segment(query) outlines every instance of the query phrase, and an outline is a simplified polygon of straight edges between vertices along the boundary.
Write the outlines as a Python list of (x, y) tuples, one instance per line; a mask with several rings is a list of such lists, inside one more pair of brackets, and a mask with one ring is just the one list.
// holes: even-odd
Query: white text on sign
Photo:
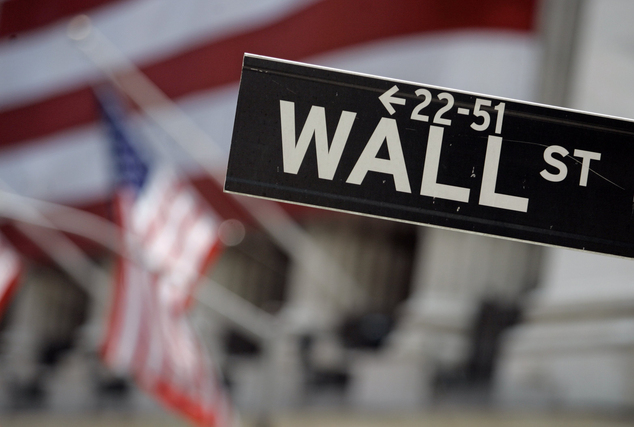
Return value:
[[(280, 109), (283, 167), (284, 173), (297, 174), (313, 139), (315, 143), (318, 178), (329, 180), (334, 178), (356, 117), (356, 112), (342, 110), (332, 141), (328, 142), (325, 107), (312, 105), (298, 138), (296, 131), (295, 106), (293, 102), (280, 100)], [(501, 135), (506, 103), (500, 102), (495, 105), (488, 99), (476, 98), (472, 111), (463, 107), (457, 109), (457, 114), (475, 116), (470, 128), (477, 132), (492, 131), (493, 135), (488, 135), (478, 205), (520, 212), (528, 212), (529, 198), (496, 192), (503, 140)], [(441, 92), (435, 96), (444, 104), (431, 116), (423, 113), (431, 103), (434, 95), (427, 89), (421, 88), (414, 93), (423, 100), (413, 108), (409, 119), (428, 123), (431, 117), (419, 195), (466, 203), (470, 201), (471, 189), (439, 182), (438, 175), (443, 144), (444, 126), (451, 126), (451, 113), (454, 106), (454, 98), (449, 92)], [(412, 193), (396, 119), (383, 117), (379, 121), (346, 180), (348, 184), (361, 185), (369, 171), (392, 176), (396, 192)], [(568, 166), (555, 156), (569, 157), (569, 150), (557, 145), (545, 147), (543, 158), (547, 165), (540, 173), (542, 178), (551, 182), (560, 182), (568, 176)], [(601, 160), (601, 153), (575, 149), (573, 153), (576, 162), (581, 164), (580, 186), (587, 186), (591, 162)], [(395, 96), (399, 89), (396, 85), (378, 97), (388, 114), (393, 115), (396, 111), (393, 105), (406, 106), (406, 99)], [(385, 143), (389, 158), (379, 157), (379, 152)]]

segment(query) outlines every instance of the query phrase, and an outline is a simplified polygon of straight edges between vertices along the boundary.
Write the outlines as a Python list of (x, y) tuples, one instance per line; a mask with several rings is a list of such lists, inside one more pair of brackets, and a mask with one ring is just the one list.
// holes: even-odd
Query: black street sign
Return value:
[(245, 55), (225, 187), (226, 191), (374, 216), (629, 257), (634, 257), (634, 122), (621, 119), (391, 79), (377, 77), (251, 55)]

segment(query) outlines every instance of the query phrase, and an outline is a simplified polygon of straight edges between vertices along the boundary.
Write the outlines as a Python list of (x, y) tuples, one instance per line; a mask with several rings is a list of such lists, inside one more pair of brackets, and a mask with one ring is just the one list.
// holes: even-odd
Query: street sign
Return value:
[(421, 224), (431, 225), (533, 242), (634, 257), (634, 121), (627, 120), (508, 99), (245, 54), (225, 187), (226, 191)]

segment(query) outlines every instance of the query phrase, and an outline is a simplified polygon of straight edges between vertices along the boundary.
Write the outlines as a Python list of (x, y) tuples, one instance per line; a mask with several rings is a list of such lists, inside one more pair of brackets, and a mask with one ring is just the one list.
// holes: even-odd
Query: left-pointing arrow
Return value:
[(383, 104), (391, 116), (396, 112), (392, 104), (405, 105), (407, 99), (392, 96), (399, 90), (398, 86), (394, 84), (394, 86), (381, 95), (380, 94), (379, 99)]

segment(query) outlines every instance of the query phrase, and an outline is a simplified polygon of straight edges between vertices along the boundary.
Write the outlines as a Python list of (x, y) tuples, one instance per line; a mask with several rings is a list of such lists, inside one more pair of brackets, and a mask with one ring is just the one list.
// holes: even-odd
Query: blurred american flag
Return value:
[[(106, 79), (67, 38), (67, 23), (77, 13), (88, 13), (94, 26), (137, 66), (228, 153), (243, 53), (247, 52), (415, 81), (523, 99), (531, 99), (538, 52), (534, 21), (538, 0), (265, 0), (95, 0), (80, 2), (69, 0), (8, 0), (0, 4), (0, 177), (21, 194), (82, 207), (97, 206), (107, 199), (111, 186), (105, 139), (98, 127), (98, 110), (94, 107), (91, 87)], [(171, 158), (188, 173), (210, 185), (190, 159), (174, 145)], [(223, 172), (226, 165), (226, 156), (202, 160)]]
[(131, 139), (134, 134), (127, 128), (126, 117), (116, 92), (102, 87), (99, 91), (99, 100), (110, 134), (118, 177), (117, 204), (119, 221), (124, 234), (126, 257), (120, 257), (115, 278), (114, 297), (102, 352), (105, 363), (119, 373), (132, 375), (139, 385), (167, 405), (200, 425), (209, 426), (229, 425), (230, 407), (217, 373), (187, 318), (188, 308), (195, 284), (220, 246), (217, 234), (218, 218), (166, 167), (147, 163), (139, 155)]

